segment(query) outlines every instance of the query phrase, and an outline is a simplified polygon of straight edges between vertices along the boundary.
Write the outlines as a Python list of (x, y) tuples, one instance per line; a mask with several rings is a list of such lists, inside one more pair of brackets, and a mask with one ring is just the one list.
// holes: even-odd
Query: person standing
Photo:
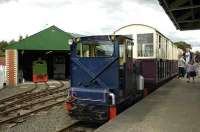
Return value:
[(187, 78), (189, 78), (190, 74), (189, 76), (188, 69), (189, 71), (188, 67), (189, 61), (190, 63), (193, 59), (193, 55), (190, 51), (190, 48), (186, 48), (184, 54), (183, 52), (183, 57), (185, 61), (186, 67), (186, 72), (187, 70), (186, 75)]
[(195, 62), (191, 61), (187, 64), (186, 68), (187, 66), (186, 70), (187, 69), (188, 82), (187, 80), (188, 84), (190, 82), (190, 78), (194, 79), (193, 80), (193, 82), (196, 76), (196, 66), (195, 68), (194, 63)]
[(190, 48), (186, 48), (186, 50), (184, 54), (183, 52), (183, 57), (185, 61), (186, 65), (187, 64), (191, 61), (193, 60), (193, 55), (190, 51)]
[(182, 55), (179, 55), (178, 64), (179, 73), (178, 78), (184, 77), (185, 73), (185, 65), (186, 67), (185, 61)]

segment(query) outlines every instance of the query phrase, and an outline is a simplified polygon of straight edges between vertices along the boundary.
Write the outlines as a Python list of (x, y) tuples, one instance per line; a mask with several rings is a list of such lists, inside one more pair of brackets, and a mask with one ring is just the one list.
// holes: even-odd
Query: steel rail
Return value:
[[(60, 81), (61, 85), (56, 87), (57, 88), (50, 89), (40, 90), (42, 91), (30, 93), (24, 96), (20, 96), (18, 99), (13, 101), (13, 102), (6, 104), (5, 103), (7, 102), (4, 102), (5, 105), (1, 106), (0, 109), (0, 110), (5, 109), (5, 108), (10, 106), (13, 107), (11, 106), (21, 103), (19, 102), (27, 101), (31, 101), (29, 100), (40, 98), (42, 96), (49, 95), (47, 94), (52, 94), (60, 91), (58, 90), (63, 87), (64, 87), (64, 83)], [(67, 88), (69, 88), (68, 86)], [(15, 99), (14, 97), (13, 99)]]
[(5, 105), (1, 107), (0, 108), (1, 109), (5, 109), (11, 107), (12, 107), (17, 104), (21, 104), (19, 103), (26, 101), (31, 101), (35, 99), (41, 98), (45, 96), (51, 95), (57, 93), (62, 92), (68, 89), (66, 88), (62, 89), (56, 89), (45, 91), (41, 93), (38, 95), (38, 93), (34, 93), (29, 95), (28, 97), (20, 98), (20, 99)]
[(0, 115), (6, 115), (11, 112), (26, 108), (34, 106), (38, 104), (40, 104), (48, 101), (53, 100), (64, 97), (68, 96), (65, 94), (60, 94), (56, 96), (53, 95), (53, 97), (42, 100), (40, 100), (36, 102), (21, 106), (22, 107), (17, 107), (1, 112), (0, 111)]
[[(27, 91), (23, 92), (20, 93), (12, 96), (8, 97), (5, 98), (0, 100), (0, 104), (2, 104), (6, 102), (6, 101), (13, 100), (19, 97), (20, 98), (27, 97), (25, 96), (30, 96), (31, 93), (37, 88), (38, 88), (38, 86), (36, 82), (34, 88), (31, 89)], [(58, 82), (62, 85), (56, 87), (56, 88), (53, 89), (60, 88), (64, 86), (64, 83), (61, 81)], [(36, 93), (40, 94), (39, 93), (48, 90), (46, 89), (44, 90), (42, 90), (38, 92), (34, 92)], [(45, 84), (49, 87), (49, 86), (46, 82)]]
[(1, 104), (7, 101), (14, 99), (18, 97), (20, 97), (29, 93), (30, 93), (38, 87), (36, 83), (34, 87), (34, 88), (31, 89), (27, 91), (19, 93), (20, 94), (16, 94), (12, 96), (8, 97), (5, 98), (0, 100), (0, 104)]
[(29, 115), (33, 113), (35, 113), (42, 110), (49, 108), (50, 108), (59, 104), (64, 103), (65, 99), (62, 100), (55, 103), (50, 104), (39, 108), (26, 113), (12, 117), (8, 118), (9, 119), (0, 120), (0, 125), (2, 125), (2, 124), (10, 122), (15, 120)]

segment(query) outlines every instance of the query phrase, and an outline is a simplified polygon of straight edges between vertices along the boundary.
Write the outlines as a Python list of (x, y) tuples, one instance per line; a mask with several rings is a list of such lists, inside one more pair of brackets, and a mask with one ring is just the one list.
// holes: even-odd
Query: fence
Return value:
[(3, 88), (4, 84), (6, 81), (5, 71), (6, 69), (4, 65), (0, 65), (0, 89)]

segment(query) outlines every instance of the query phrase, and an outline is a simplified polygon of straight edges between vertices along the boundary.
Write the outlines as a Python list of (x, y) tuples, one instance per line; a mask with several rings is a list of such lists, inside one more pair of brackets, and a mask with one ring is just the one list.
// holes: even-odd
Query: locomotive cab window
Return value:
[(120, 61), (120, 65), (123, 65), (125, 63), (126, 59), (126, 54), (125, 43), (125, 39), (124, 38), (120, 38), (119, 45), (119, 51)]
[(133, 46), (131, 41), (129, 40), (126, 41), (127, 51), (127, 56), (128, 58), (132, 58), (132, 55), (133, 51), (132, 53), (133, 49)]
[(123, 65), (126, 61), (127, 58), (132, 58), (133, 46), (131, 41), (126, 39), (124, 39), (120, 41), (119, 49), (120, 61), (120, 65)]
[(98, 42), (88, 42), (78, 43), (77, 46), (77, 50), (76, 48), (77, 54), (80, 57), (111, 57), (113, 54), (114, 50), (114, 46), (112, 42), (110, 41), (100, 41)]
[(137, 36), (138, 52), (138, 56), (141, 57), (149, 57), (153, 56), (153, 33), (148, 33), (146, 34), (138, 34)]

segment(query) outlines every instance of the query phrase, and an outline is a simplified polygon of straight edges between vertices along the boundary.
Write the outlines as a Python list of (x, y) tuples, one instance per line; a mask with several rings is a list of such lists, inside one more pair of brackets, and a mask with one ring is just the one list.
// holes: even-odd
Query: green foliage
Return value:
[(8, 42), (6, 41), (0, 41), (0, 56), (5, 56), (4, 48), (8, 45)]
[(176, 46), (184, 51), (185, 51), (186, 48), (188, 48), (192, 49), (191, 45), (185, 42), (181, 41), (173, 43), (176, 45)]
[[(14, 40), (14, 39), (10, 41), (6, 41), (4, 40), (0, 41), (0, 56), (5, 56), (5, 47), (9, 45), (10, 44), (14, 44), (12, 43), (18, 42)], [(19, 41), (22, 39), (24, 38), (21, 36), (19, 36)]]
[(20, 35), (19, 37), (19, 41), (23, 40), (23, 36)]
[(196, 55), (200, 55), (200, 51), (196, 51), (195, 53)]
[[(10, 41), (6, 41), (4, 40), (0, 41), (0, 56), (5, 56), (5, 47), (9, 45), (10, 44), (15, 44), (13, 43), (18, 42), (14, 40), (14, 39)], [(23, 36), (20, 35), (18, 41), (20, 41), (23, 39)], [(25, 36), (28, 37), (28, 35)]]

